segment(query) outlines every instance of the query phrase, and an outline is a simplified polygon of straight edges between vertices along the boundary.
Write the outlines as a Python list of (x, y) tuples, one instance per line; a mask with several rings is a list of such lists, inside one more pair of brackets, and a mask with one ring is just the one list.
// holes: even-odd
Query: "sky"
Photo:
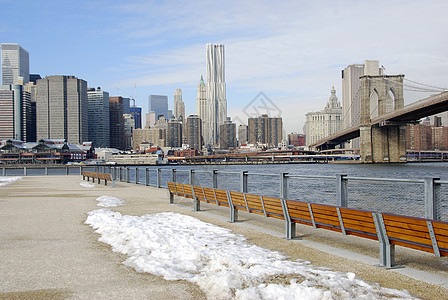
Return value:
[(395, 299), (415, 299), (406, 291), (384, 288), (375, 283), (368, 283), (356, 278), (356, 274), (333, 271), (326, 268), (318, 268), (303, 260), (289, 260), (283, 253), (266, 249), (250, 243), (244, 236), (235, 234), (231, 231), (183, 214), (168, 212), (137, 216), (123, 215), (112, 210), (113, 207), (126, 205), (126, 200), (105, 195), (96, 199), (98, 206), (107, 208), (100, 209), (89, 212), (85, 223), (91, 226), (100, 236), (98, 241), (111, 245), (112, 251), (124, 254), (127, 259), (122, 263), (140, 273), (150, 273), (157, 276), (161, 276), (166, 280), (184, 280), (197, 284), (208, 299), (363, 299), (383, 299), (391, 297)]
[[(282, 117), (286, 133), (302, 132), (307, 112), (323, 110), (334, 86), (338, 97), (341, 101), (341, 70), (351, 64), (362, 63), (366, 60), (378, 60), (388, 75), (404, 74), (407, 79), (443, 88), (448, 86), (448, 39), (446, 39), (448, 2), (435, 0), (362, 1), (358, 0), (288, 1), (244, 1), (162, 1), (152, 0), (104, 1), (100, 0), (58, 1), (0, 0), (0, 42), (19, 44), (30, 53), (30, 71), (43, 77), (51, 75), (72, 75), (87, 81), (90, 87), (100, 87), (114, 96), (135, 97), (137, 106), (142, 106), (144, 114), (148, 112), (148, 96), (152, 94), (169, 96), (169, 109), (173, 109), (173, 96), (176, 88), (182, 89), (187, 115), (196, 113), (197, 85), (202, 75), (206, 78), (206, 43), (225, 44), (225, 66), (228, 108), (228, 115), (233, 119), (247, 124), (247, 117), (253, 112), (270, 112)], [(405, 95), (405, 104), (428, 96), (413, 92)], [(268, 109), (261, 107), (261, 94)]]

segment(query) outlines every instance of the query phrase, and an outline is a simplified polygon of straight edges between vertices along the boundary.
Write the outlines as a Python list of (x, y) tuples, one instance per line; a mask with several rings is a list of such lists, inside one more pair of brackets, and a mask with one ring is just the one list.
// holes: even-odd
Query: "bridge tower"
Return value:
[(405, 124), (400, 124), (385, 123), (372, 126), (371, 120), (404, 106), (403, 87), (403, 81), (404, 75), (388, 75), (370, 76), (369, 75), (360, 77), (361, 83), (361, 107), (360, 148), (361, 162), (366, 163), (384, 163), (388, 162), (393, 163), (406, 162), (406, 139)]

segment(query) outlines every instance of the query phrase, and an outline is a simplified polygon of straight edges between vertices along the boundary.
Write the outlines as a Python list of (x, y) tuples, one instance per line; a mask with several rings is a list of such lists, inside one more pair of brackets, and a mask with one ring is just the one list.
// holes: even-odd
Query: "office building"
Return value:
[(93, 146), (97, 148), (106, 148), (110, 147), (110, 138), (109, 105), (109, 92), (102, 91), (99, 87), (96, 91), (95, 88), (89, 88), (87, 93), (88, 99), (88, 118), (89, 122), (88, 131), (89, 141), (92, 142)]
[(146, 114), (145, 121), (145, 127), (153, 127), (155, 125), (156, 121), (156, 119), (155, 112), (151, 111), (150, 113)]
[(333, 85), (331, 92), (331, 96), (327, 102), (326, 106), (322, 111), (314, 112), (310, 112), (306, 114), (306, 146), (310, 146), (318, 141), (331, 135), (342, 130), (342, 108), (340, 103), (338, 100), (334, 86)]
[(288, 134), (288, 145), (292, 146), (297, 147), (305, 146), (305, 136), (304, 134), (294, 133), (290, 133), (292, 134)]
[(110, 131), (110, 147), (115, 148), (121, 150), (126, 150), (125, 133), (125, 127), (123, 113), (123, 97), (119, 96), (120, 97), (109, 97), (109, 109)]
[(202, 148), (202, 121), (199, 117), (198, 115), (189, 115), (186, 121), (186, 125), (184, 126), (186, 133), (186, 141), (190, 148), (191, 149), (197, 150), (201, 150)]
[(131, 112), (130, 108), (131, 106), (130, 101), (131, 103), (131, 99), (129, 98), (123, 97), (123, 114), (130, 114)]
[(31, 139), (30, 134), (34, 128), (34, 124), (32, 123), (31, 110), (31, 96), (29, 92), (25, 91), (22, 85), (0, 85), (0, 141), (9, 139), (20, 140), (26, 142), (35, 142), (35, 139)]
[(201, 120), (202, 121), (202, 125), (203, 131), (205, 127), (205, 123), (207, 112), (207, 88), (204, 82), (203, 77), (201, 74), (201, 78), (199, 83), (197, 87), (197, 114)]
[(220, 126), (226, 121), (227, 115), (226, 85), (225, 80), (225, 68), (224, 45), (220, 44), (207, 44), (206, 49), (206, 58), (207, 80), (206, 86), (207, 102), (207, 113), (204, 119), (205, 126), (204, 131), (206, 145), (207, 144), (213, 145), (219, 143), (219, 132)]
[(181, 116), (184, 118), (186, 118), (185, 113), (185, 104), (182, 100), (182, 93), (181, 89), (176, 89), (174, 95), (174, 116), (175, 118), (179, 118)]
[(36, 115), (37, 113), (36, 103), (37, 99), (37, 88), (36, 83), (38, 79), (41, 79), (41, 76), (37, 74), (30, 74), (30, 81), (26, 84), (23, 86), (24, 90), (30, 93), (31, 99), (31, 119), (30, 124), (33, 124), (32, 125), (27, 135), (28, 139), (28, 141), (37, 141)]
[(134, 121), (132, 114), (123, 114), (124, 122), (125, 143), (125, 149), (127, 150), (131, 150), (132, 148), (132, 138), (134, 127), (135, 122)]
[(261, 115), (263, 116), (250, 118), (248, 120), (248, 129), (249, 143), (252, 144), (256, 144), (256, 143), (265, 145), (268, 147), (278, 147), (278, 144), (282, 141), (283, 131), (282, 117), (270, 117), (266, 114)]
[(37, 100), (36, 105), (37, 139), (65, 139), (67, 143), (80, 144), (88, 141), (88, 109), (87, 82), (72, 76), (57, 75), (55, 76), (50, 76), (37, 80)]
[(157, 120), (158, 120), (160, 115), (165, 117), (165, 119), (169, 120), (170, 118), (168, 111), (168, 96), (158, 95), (150, 95), (149, 98), (149, 112), (154, 111)]
[(176, 119), (174, 118), (173, 118), (168, 121), (167, 138), (166, 143), (166, 147), (182, 147), (182, 123)]
[(137, 129), (142, 128), (142, 109), (141, 107), (133, 106), (134, 107), (130, 107), (130, 113), (132, 116), (134, 120), (134, 128)]
[(239, 145), (243, 145), (248, 143), (248, 126), (246, 125), (242, 125), (241, 123), (238, 128), (238, 141)]
[(1, 43), (1, 60), (2, 82), (3, 85), (25, 84), (29, 82), (29, 53), (24, 49), (20, 45), (12, 43)]
[(237, 147), (236, 128), (236, 124), (232, 122), (229, 117), (229, 119), (222, 124), (220, 126), (220, 149), (234, 149)]

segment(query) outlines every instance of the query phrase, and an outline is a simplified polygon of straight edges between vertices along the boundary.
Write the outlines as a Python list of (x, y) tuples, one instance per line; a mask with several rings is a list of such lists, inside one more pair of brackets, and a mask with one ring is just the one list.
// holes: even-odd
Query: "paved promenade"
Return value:
[(239, 213), (240, 222), (233, 224), (228, 222), (228, 209), (202, 204), (203, 211), (193, 213), (191, 199), (176, 198), (176, 205), (168, 205), (167, 190), (124, 183), (115, 183), (115, 187), (96, 185), (93, 189), (80, 186), (81, 176), (30, 176), (0, 188), (0, 299), (205, 299), (204, 295), (196, 285), (183, 281), (167, 281), (159, 277), (148, 274), (140, 274), (120, 263), (126, 258), (122, 255), (112, 252), (109, 246), (99, 242), (92, 228), (84, 224), (88, 212), (97, 209), (95, 198), (103, 195), (116, 196), (126, 201), (126, 205), (112, 209), (124, 214), (137, 215), (169, 211), (190, 215), (204, 221), (228, 228), (247, 237), (250, 242), (266, 248), (283, 252), (292, 258), (308, 260), (314, 265), (345, 272), (354, 272), (358, 278), (371, 282), (377, 282), (386, 288), (405, 289), (415, 296), (427, 299), (448, 299), (448, 259), (436, 259), (433, 255), (397, 247), (397, 263), (405, 265), (404, 269), (386, 270), (374, 266), (378, 261), (378, 242), (352, 237), (345, 237), (340, 234), (298, 226), (298, 231), (302, 236), (302, 240), (289, 241), (284, 239), (284, 225), (283, 221), (267, 219), (253, 214)]

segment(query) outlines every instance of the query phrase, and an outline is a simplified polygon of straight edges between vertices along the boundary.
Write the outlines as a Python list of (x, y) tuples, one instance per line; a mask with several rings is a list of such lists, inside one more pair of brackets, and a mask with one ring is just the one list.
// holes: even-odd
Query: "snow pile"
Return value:
[(83, 181), (79, 183), (81, 184), (80, 185), (83, 187), (87, 188), (91, 188), (95, 187), (95, 184), (93, 183)]
[(4, 186), (9, 184), (18, 180), (20, 180), (23, 178), (21, 177), (15, 176), (17, 177), (0, 177), (0, 186)]
[(304, 261), (290, 261), (281, 253), (265, 249), (248, 243), (243, 236), (233, 234), (230, 230), (206, 223), (192, 217), (174, 213), (160, 213), (141, 216), (128, 216), (106, 209), (91, 211), (86, 221), (102, 236), (98, 240), (112, 246), (113, 250), (128, 255), (124, 264), (133, 267), (139, 272), (146, 272), (163, 277), (167, 280), (186, 280), (197, 284), (206, 294), (209, 299), (356, 299), (370, 299), (391, 297), (408, 299), (412, 297), (406, 292), (383, 288), (376, 284), (370, 284), (355, 278), (355, 274), (337, 272), (315, 267)]
[(121, 206), (125, 204), (125, 201), (119, 198), (111, 196), (101, 196), (95, 200), (98, 201), (97, 206), (104, 207), (114, 207)]

